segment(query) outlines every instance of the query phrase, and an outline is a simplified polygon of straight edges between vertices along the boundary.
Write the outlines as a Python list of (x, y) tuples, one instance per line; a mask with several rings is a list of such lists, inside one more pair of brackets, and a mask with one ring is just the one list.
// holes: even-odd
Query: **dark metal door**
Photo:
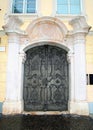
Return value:
[(48, 111), (53, 110), (51, 111), (56, 111), (58, 110), (63, 111), (68, 109), (68, 69), (67, 56), (67, 52), (64, 50), (60, 48), (52, 46), (45, 45), (43, 46), (35, 47), (27, 51), (27, 58), (24, 67), (24, 106), (24, 110), (29, 111)]

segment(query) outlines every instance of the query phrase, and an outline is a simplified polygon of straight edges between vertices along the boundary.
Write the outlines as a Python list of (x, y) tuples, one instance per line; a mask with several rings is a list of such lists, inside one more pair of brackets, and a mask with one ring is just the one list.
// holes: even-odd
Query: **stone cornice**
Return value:
[(28, 13), (24, 14), (18, 14), (20, 13), (15, 14), (11, 13), (12, 14), (6, 14), (9, 16), (21, 18), (19, 19), (23, 21), (23, 22), (28, 21), (32, 20), (30, 19), (34, 19), (38, 18), (38, 14), (37, 13), (35, 14), (28, 14), (30, 13), (26, 14)]

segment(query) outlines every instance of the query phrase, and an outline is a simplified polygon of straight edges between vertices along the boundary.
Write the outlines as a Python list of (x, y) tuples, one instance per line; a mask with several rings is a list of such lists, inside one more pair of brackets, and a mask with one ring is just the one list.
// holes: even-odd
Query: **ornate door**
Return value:
[(24, 90), (23, 94), (24, 98), (24, 110), (29, 111), (50, 111), (55, 111), (60, 110), (58, 111), (63, 111), (68, 109), (68, 69), (67, 56), (67, 52), (64, 50), (60, 48), (52, 46), (44, 45), (45, 46), (41, 46), (35, 47), (27, 51), (27, 59), (24, 66)]

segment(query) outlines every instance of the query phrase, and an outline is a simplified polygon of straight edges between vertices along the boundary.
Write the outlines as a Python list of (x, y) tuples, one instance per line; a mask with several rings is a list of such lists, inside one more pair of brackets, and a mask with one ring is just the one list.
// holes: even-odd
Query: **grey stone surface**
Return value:
[(29, 115), (23, 115), (7, 116), (3, 116), (3, 114), (0, 118), (0, 130), (93, 130), (93, 119), (87, 116), (83, 116), (71, 115), (67, 114), (67, 115), (62, 114), (64, 115), (45, 115), (41, 116), (37, 115), (39, 116)]

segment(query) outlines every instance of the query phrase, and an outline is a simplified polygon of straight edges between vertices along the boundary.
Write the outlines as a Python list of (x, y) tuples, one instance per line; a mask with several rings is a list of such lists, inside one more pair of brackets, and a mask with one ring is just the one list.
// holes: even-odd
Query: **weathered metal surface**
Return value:
[(24, 109), (27, 111), (50, 111), (50, 110), (54, 111), (56, 110), (63, 111), (68, 109), (68, 81), (68, 69), (67, 56), (67, 52), (64, 50), (60, 48), (52, 46), (45, 45), (43, 46), (35, 47), (27, 51), (27, 58), (24, 67)]

